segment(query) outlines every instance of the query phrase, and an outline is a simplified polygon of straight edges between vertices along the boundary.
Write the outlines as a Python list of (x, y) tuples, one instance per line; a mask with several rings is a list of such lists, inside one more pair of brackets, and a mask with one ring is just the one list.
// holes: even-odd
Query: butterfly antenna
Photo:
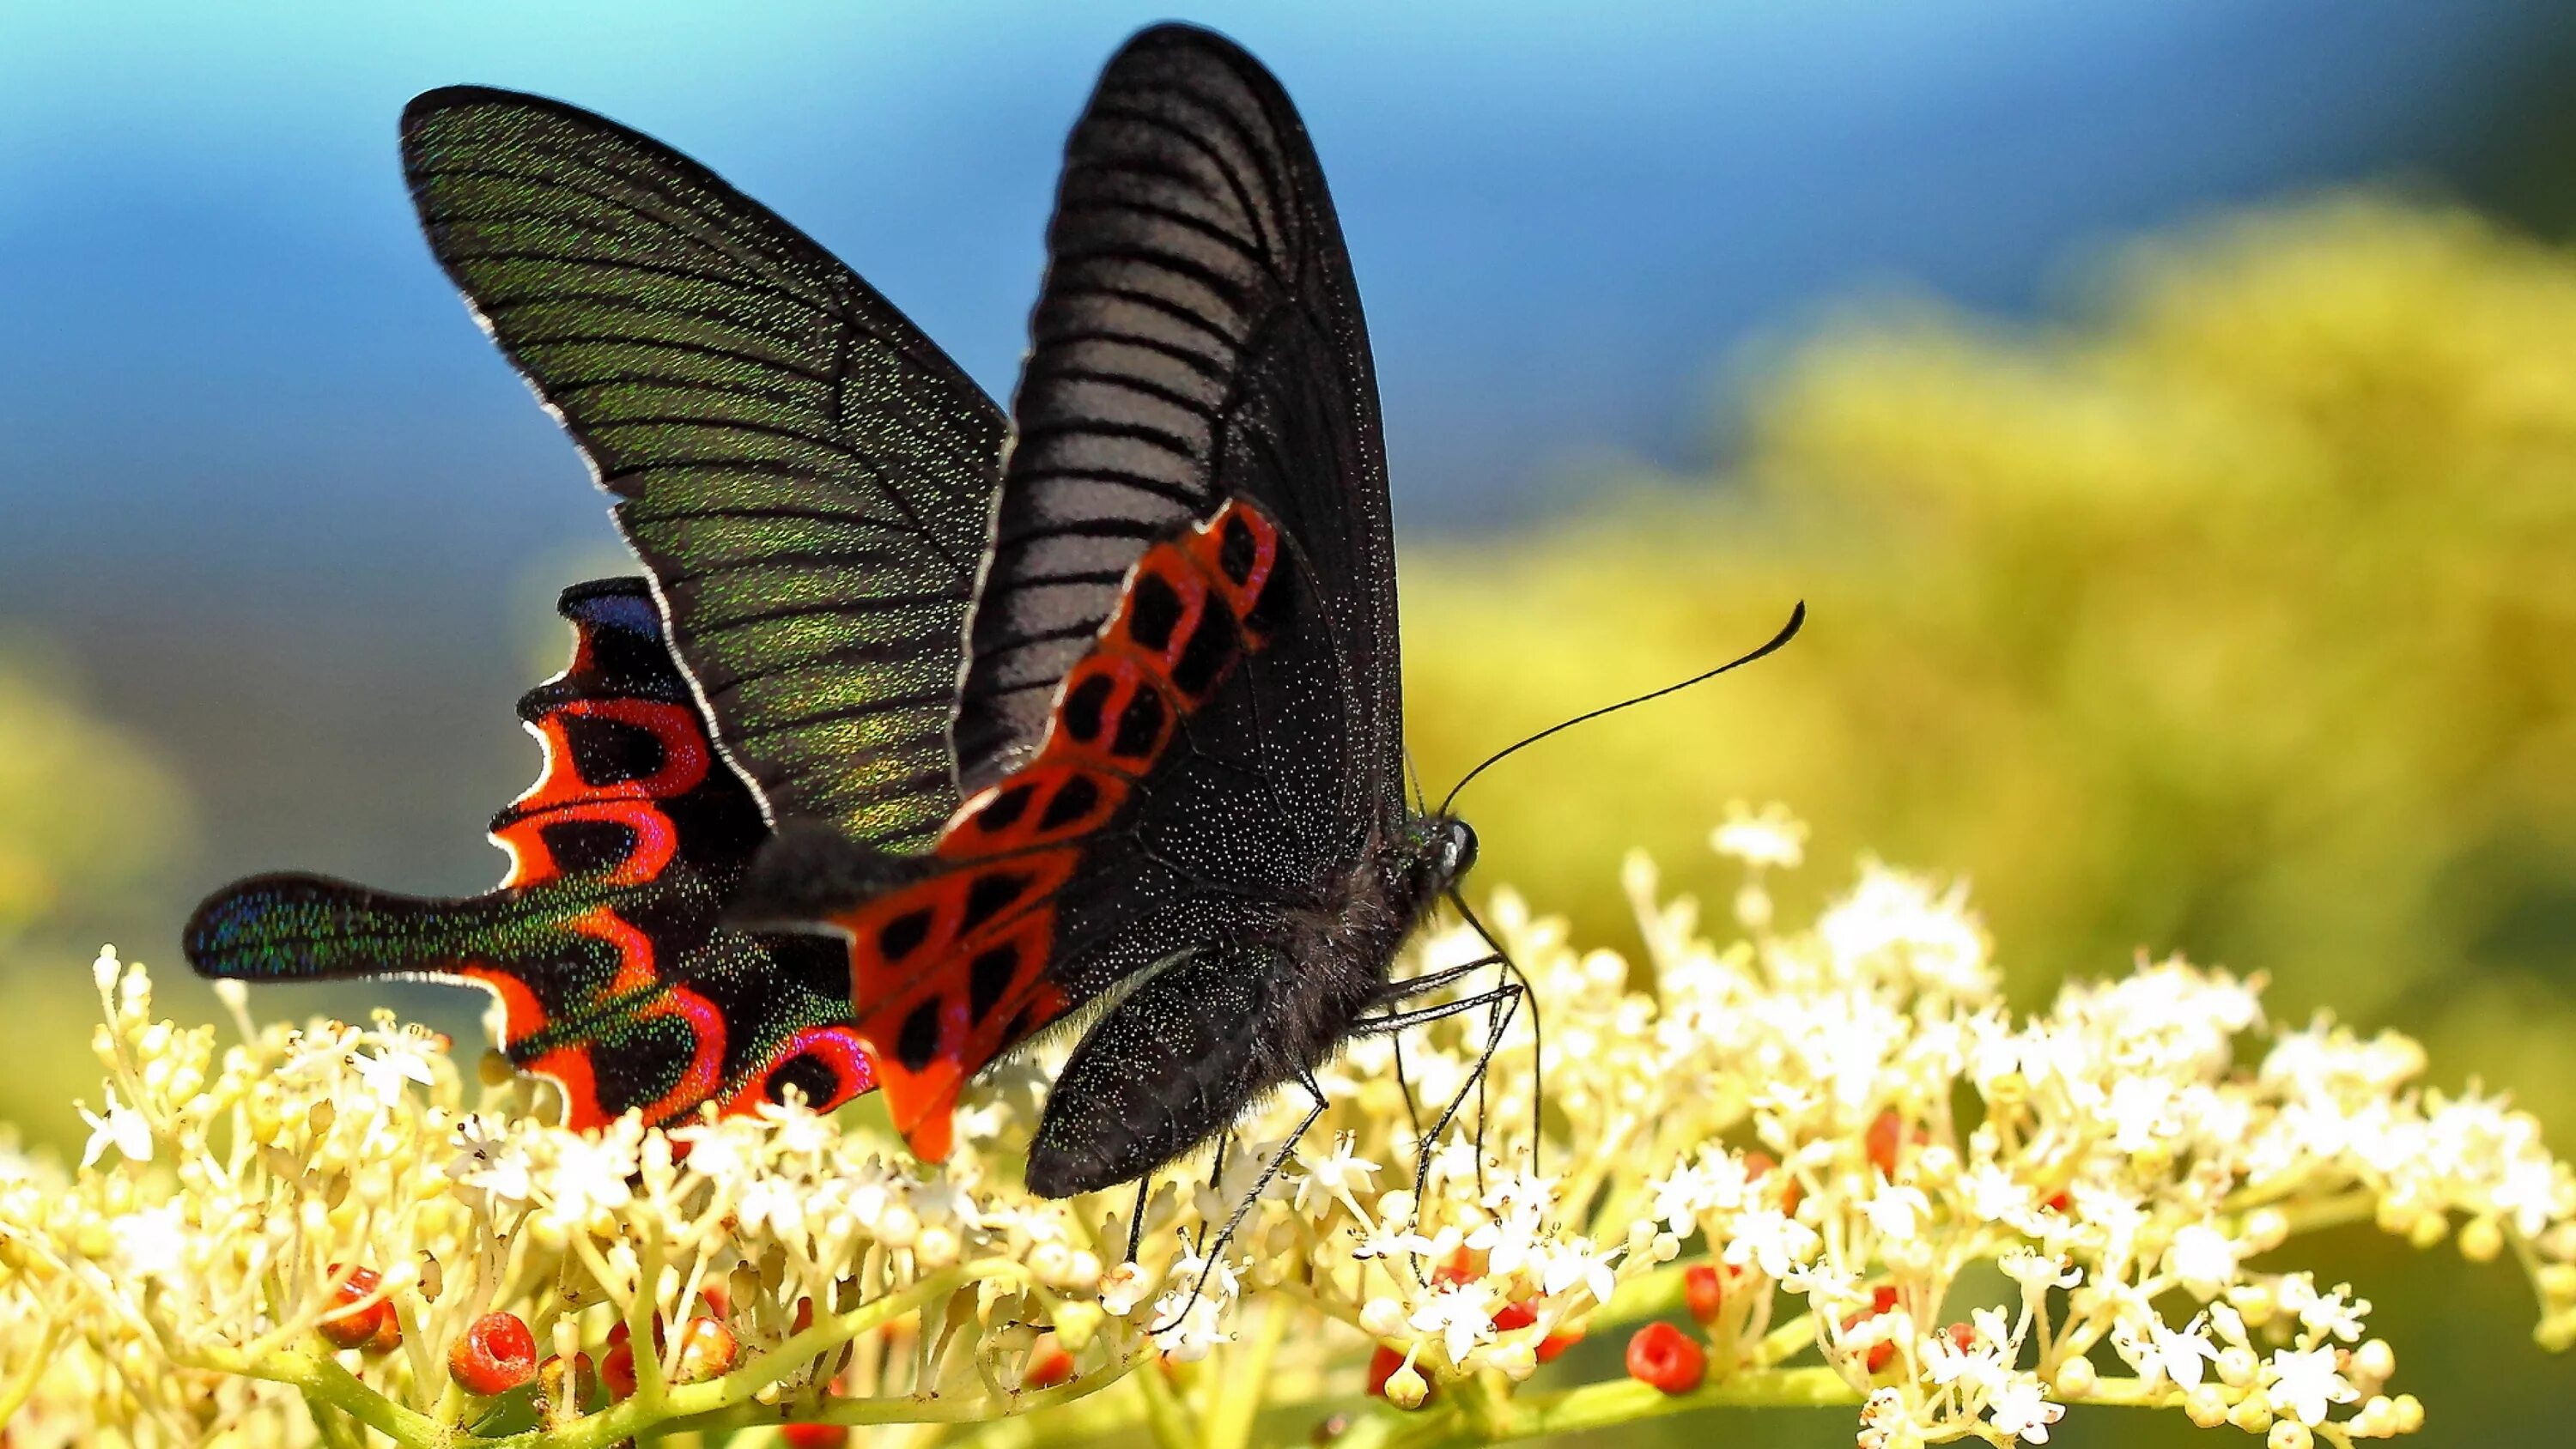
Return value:
[(1681, 681), (1567, 719), (1524, 738), (1496, 752), (1465, 774), (1448, 793), (1437, 814), (1446, 817), (1460, 792), (1488, 768), (1519, 751), (1574, 726), (1681, 691), (1762, 658), (1782, 648), (1799, 632), (1805, 617), (1805, 604), (1800, 600), (1784, 627), (1764, 645), (1742, 656)]

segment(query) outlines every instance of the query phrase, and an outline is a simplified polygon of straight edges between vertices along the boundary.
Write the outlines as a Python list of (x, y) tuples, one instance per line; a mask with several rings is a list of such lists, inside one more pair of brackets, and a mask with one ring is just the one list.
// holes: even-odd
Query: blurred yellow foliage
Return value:
[(103, 901), (150, 887), (184, 847), (190, 834), (182, 790), (140, 740), (86, 712), (65, 675), (34, 649), (19, 647), (0, 652), (0, 943), (8, 942), (64, 908), (94, 909)]
[(1575, 732), (1501, 768), (1461, 801), (1484, 837), (1487, 878), (1546, 882), (1600, 930), (1622, 914), (1610, 862), (1632, 841), (1677, 861), (1729, 798), (1786, 799), (1818, 826), (1813, 856), (1830, 863), (1869, 842), (1907, 862), (1972, 874), (2025, 994), (2143, 947), (2270, 971), (2293, 1015), (2317, 1004), (2450, 1040), (2565, 1126), (2576, 1102), (2576, 699), (2576, 257), (2458, 214), (2354, 197), (2257, 215), (2129, 253), (2104, 278), (2098, 308), (2062, 332), (2010, 332), (1925, 309), (1835, 326), (1793, 352), (1750, 401), (1745, 449), (1730, 472), (1638, 495), (1551, 535), (1412, 552), (1405, 575), (1412, 739), (1432, 793), (1509, 737), (1749, 649), (1803, 596), (1812, 622), (1789, 651), (1727, 680)]

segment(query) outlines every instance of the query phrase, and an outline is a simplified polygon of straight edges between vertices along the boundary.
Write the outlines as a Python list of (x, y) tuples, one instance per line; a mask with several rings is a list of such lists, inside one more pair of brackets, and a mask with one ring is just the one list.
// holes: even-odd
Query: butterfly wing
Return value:
[(1318, 162), (1294, 108), (1269, 72), (1229, 41), (1193, 27), (1166, 24), (1140, 33), (1111, 60), (1071, 137), (1049, 240), (1049, 272), (1032, 323), (1032, 348), (1014, 406), (1017, 435), (996, 516), (990, 563), (974, 609), (954, 742), (964, 794), (986, 787), (1035, 754), (1053, 713), (1055, 690), (1119, 605), (1132, 567), (1153, 541), (1211, 516), (1231, 496), (1251, 499), (1287, 528), (1311, 576), (1331, 594), (1343, 677), (1363, 736), (1351, 742), (1368, 782), (1398, 777), (1400, 748), (1392, 543), (1374, 374), (1352, 272)]
[(1029, 1179), (1039, 1192), (1071, 1192), (1147, 1170), (1231, 1121), (1251, 1083), (1300, 1050), (1272, 1032), (1307, 963), (1287, 943), (1335, 908), (1336, 882), (1403, 818), (1392, 553), (1373, 375), (1350, 267), (1310, 143), (1278, 84), (1242, 50), (1202, 30), (1167, 25), (1140, 34), (1112, 60), (1071, 139), (990, 559), (974, 612), (954, 744), (966, 799), (937, 849), (947, 870), (835, 917), (852, 939), (853, 1001), (895, 1121), (926, 1157), (944, 1153), (949, 1107), (962, 1080), (1052, 1018), (1127, 986), (1056, 1086)]
[(401, 131), (405, 168), (429, 243), (492, 335), (571, 433), (615, 503), (617, 522), (651, 575), (677, 654), (713, 721), (720, 746), (753, 785), (769, 817), (826, 820), (849, 839), (896, 851), (925, 848), (956, 804), (947, 738), (968, 601), (987, 532), (1006, 423), (993, 403), (888, 301), (796, 229), (685, 156), (600, 116), (541, 98), (476, 87), (429, 91), (406, 108)]
[(411, 897), (313, 875), (279, 874), (246, 879), (208, 898), (185, 928), (185, 952), (203, 976), (260, 981), (416, 977), (483, 986), (504, 1006), (504, 1048), (515, 1065), (563, 1087), (570, 1127), (597, 1127), (632, 1109), (655, 1123), (686, 1117), (708, 1099), (738, 1111), (796, 1088), (823, 1110), (873, 1086), (873, 1075), (848, 1027), (846, 955), (835, 944), (805, 935), (744, 933), (718, 926), (719, 909), (768, 830), (746, 787), (721, 764), (699, 706), (664, 645), (661, 623), (642, 579), (614, 579), (568, 589), (558, 607), (577, 632), (568, 670), (522, 697), (518, 712), (545, 748), (540, 780), (493, 820), (492, 838), (510, 854), (510, 872), (495, 892), (462, 900)]

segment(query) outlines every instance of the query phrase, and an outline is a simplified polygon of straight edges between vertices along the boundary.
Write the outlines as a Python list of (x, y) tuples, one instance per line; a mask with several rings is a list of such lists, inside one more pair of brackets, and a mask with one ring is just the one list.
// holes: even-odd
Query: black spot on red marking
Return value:
[(1062, 710), (1062, 718), (1069, 734), (1078, 741), (1087, 743), (1097, 738), (1101, 729), (1103, 712), (1114, 682), (1107, 674), (1094, 674), (1084, 679), (1069, 692)]
[(1024, 815), (1035, 787), (1025, 783), (1003, 788), (977, 816), (979, 827), (987, 833), (998, 833), (1007, 829)]
[(615, 821), (575, 820), (552, 821), (539, 827), (539, 835), (558, 870), (568, 876), (609, 871), (623, 864), (637, 845), (635, 829)]
[(879, 952), (888, 963), (898, 962), (920, 946), (927, 937), (932, 921), (932, 911), (928, 906), (895, 917), (880, 928), (878, 938)]
[(1016, 946), (1006, 945), (978, 954), (970, 964), (970, 1019), (980, 1023), (993, 1009), (1018, 974), (1019, 954)]
[(608, 787), (650, 777), (663, 768), (667, 758), (663, 741), (648, 728), (596, 715), (568, 712), (559, 716), (575, 770), (584, 783), (593, 787)]
[(1111, 754), (1123, 758), (1141, 760), (1149, 758), (1156, 745), (1166, 717), (1166, 708), (1159, 694), (1151, 688), (1140, 688), (1135, 691), (1122, 711), (1110, 749)]
[(1257, 555), (1257, 541), (1250, 526), (1239, 516), (1229, 513), (1222, 527), (1218, 555), (1219, 568), (1227, 579), (1239, 587), (1247, 582)]
[(1193, 697), (1204, 695), (1235, 656), (1237, 641), (1234, 620), (1218, 609), (1209, 609), (1203, 612), (1172, 672), (1173, 683), (1184, 693)]
[(1290, 578), (1292, 570), (1283, 566), (1273, 568), (1252, 606), (1243, 617), (1244, 626), (1254, 635), (1265, 637), (1274, 633), (1287, 623), (1292, 606)]
[(976, 928), (1021, 897), (1033, 879), (1027, 874), (1011, 872), (994, 872), (978, 877), (969, 888), (960, 930), (961, 935)]
[(1157, 573), (1140, 570), (1133, 586), (1128, 622), (1129, 634), (1139, 645), (1150, 651), (1160, 652), (1167, 647), (1184, 611), (1183, 600), (1171, 584)]
[(1006, 1046), (1025, 1038), (1031, 1028), (1033, 1005), (1023, 1005), (1015, 1014), (1002, 1034), (1002, 1040)]
[(937, 1055), (941, 1036), (939, 1014), (941, 998), (934, 996), (919, 1003), (905, 1019), (899, 1031), (896, 1046), (897, 1059), (907, 1070), (918, 1073), (927, 1069)]
[(819, 1108), (838, 1099), (842, 1090), (842, 1080), (836, 1068), (816, 1054), (808, 1052), (792, 1057), (771, 1072), (764, 1086), (764, 1094), (771, 1102), (784, 1104), (790, 1087), (799, 1091), (808, 1105)]
[(1099, 787), (1087, 776), (1075, 774), (1064, 781), (1040, 815), (1039, 830), (1051, 830), (1083, 818), (1097, 805), (1099, 797)]

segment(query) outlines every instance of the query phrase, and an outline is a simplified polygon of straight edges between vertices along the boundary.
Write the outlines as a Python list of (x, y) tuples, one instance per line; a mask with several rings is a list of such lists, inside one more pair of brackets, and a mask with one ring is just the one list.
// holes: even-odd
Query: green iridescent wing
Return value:
[(401, 131), (406, 172), (430, 245), (493, 336), (567, 428), (611, 494), (617, 523), (649, 572), (674, 645), (729, 757), (753, 785), (771, 819), (819, 818), (854, 840), (901, 852), (926, 848), (957, 802), (948, 738), (966, 618), (998, 480), (1007, 423), (992, 401), (883, 297), (802, 233), (685, 156), (602, 117), (550, 100), (478, 87), (426, 92), (407, 107)]

